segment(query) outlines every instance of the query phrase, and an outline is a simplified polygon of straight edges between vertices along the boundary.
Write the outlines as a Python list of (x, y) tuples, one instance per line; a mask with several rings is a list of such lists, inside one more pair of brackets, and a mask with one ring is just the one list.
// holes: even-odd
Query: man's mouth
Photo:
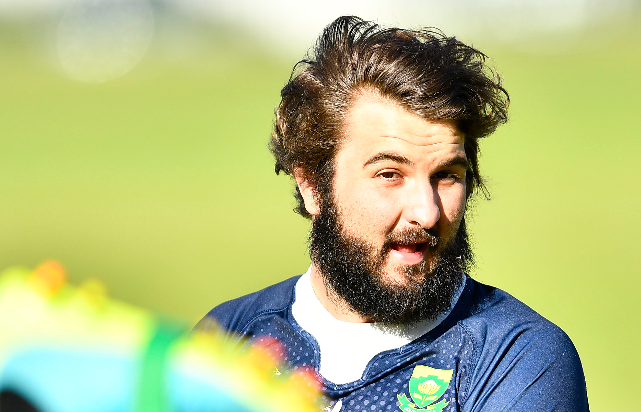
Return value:
[(425, 258), (428, 247), (428, 242), (423, 242), (421, 243), (407, 243), (409, 244), (393, 243), (390, 246), (390, 251), (397, 260), (406, 265), (413, 265), (422, 262)]

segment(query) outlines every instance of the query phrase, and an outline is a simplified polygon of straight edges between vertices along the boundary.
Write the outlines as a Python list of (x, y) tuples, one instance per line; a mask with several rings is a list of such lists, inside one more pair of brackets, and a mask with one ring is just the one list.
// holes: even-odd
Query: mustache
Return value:
[(436, 249), (441, 242), (441, 238), (435, 230), (431, 228), (430, 229), (426, 229), (418, 227), (408, 227), (389, 233), (386, 237), (383, 247), (385, 251), (389, 251), (393, 243), (394, 244), (408, 245), (413, 244), (426, 243), (431, 249)]

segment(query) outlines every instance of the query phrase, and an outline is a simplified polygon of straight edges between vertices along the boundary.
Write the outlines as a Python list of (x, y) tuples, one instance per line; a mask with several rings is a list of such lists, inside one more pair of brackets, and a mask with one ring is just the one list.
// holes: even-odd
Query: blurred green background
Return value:
[[(72, 283), (95, 276), (104, 282), (113, 297), (194, 323), (216, 304), (304, 272), (309, 264), (306, 248), (308, 222), (293, 213), (292, 184), (287, 177), (276, 176), (266, 147), (280, 91), (294, 63), (302, 57), (312, 39), (284, 50), (227, 19), (212, 21), (164, 9), (155, 4), (154, 34), (139, 59), (106, 81), (78, 77), (61, 56), (60, 22), (63, 11), (0, 19), (0, 268), (16, 265), (34, 266), (45, 259), (57, 259), (67, 267)], [(563, 328), (572, 338), (582, 358), (592, 410), (638, 411), (635, 387), (641, 367), (639, 317), (641, 312), (639, 243), (641, 196), (635, 187), (641, 176), (637, 163), (641, 148), (641, 133), (638, 126), (641, 103), (641, 21), (636, 5), (622, 18), (593, 22), (576, 32), (536, 34), (514, 42), (486, 30), (461, 36), (491, 56), (512, 98), (510, 122), (482, 143), (481, 167), (489, 182), (492, 201), (477, 199), (472, 206), (470, 224), (478, 262), (473, 274), (478, 280), (505, 289)]]

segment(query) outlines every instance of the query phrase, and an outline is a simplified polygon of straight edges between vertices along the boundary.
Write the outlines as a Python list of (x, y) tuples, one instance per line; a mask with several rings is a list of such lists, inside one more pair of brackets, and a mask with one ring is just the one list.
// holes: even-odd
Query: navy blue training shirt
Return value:
[[(589, 411), (584, 375), (578, 354), (570, 339), (562, 330), (504, 291), (478, 282), (467, 276), (463, 292), (449, 315), (436, 327), (417, 339), (399, 348), (382, 352), (371, 359), (359, 380), (343, 384), (336, 384), (320, 377), (324, 392), (333, 404), (340, 401), (340, 412), (355, 411), (463, 411), (468, 412), (521, 411), (525, 412), (560, 411)], [(298, 325), (292, 314), (295, 285), (299, 277), (294, 277), (260, 291), (224, 303), (214, 308), (195, 328), (208, 329), (212, 319), (229, 331), (228, 337), (232, 343), (244, 337), (258, 339), (267, 335), (282, 342), (289, 370), (307, 367), (318, 369), (320, 362), (319, 348), (315, 338)]]

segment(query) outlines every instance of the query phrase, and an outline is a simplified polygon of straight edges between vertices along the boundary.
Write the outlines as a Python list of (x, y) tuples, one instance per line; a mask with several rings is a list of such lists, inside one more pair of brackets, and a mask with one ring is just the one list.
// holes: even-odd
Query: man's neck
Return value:
[(312, 287), (316, 296), (325, 309), (335, 318), (342, 321), (354, 323), (365, 323), (370, 321), (365, 318), (352, 309), (350, 305), (346, 301), (327, 286), (323, 279), (322, 275), (316, 265), (312, 264), (310, 274), (310, 278)]

